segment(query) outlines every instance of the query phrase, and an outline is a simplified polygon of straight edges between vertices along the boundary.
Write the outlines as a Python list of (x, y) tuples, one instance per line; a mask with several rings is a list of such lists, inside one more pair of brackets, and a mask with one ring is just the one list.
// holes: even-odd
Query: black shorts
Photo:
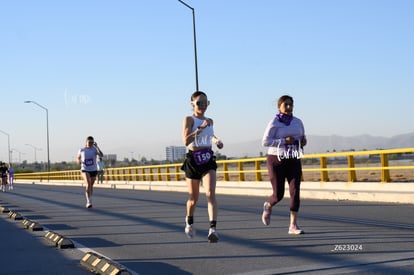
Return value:
[(216, 161), (216, 157), (214, 156), (206, 163), (201, 165), (197, 165), (193, 157), (192, 151), (191, 151), (186, 154), (186, 158), (184, 161), (183, 165), (181, 166), (181, 170), (185, 171), (185, 174), (186, 178), (201, 180), (204, 175), (209, 171), (212, 170), (216, 171), (217, 167)]
[(98, 172), (96, 171), (87, 171), (83, 170), (80, 172), (84, 173), (88, 173), (90, 177), (96, 177)]

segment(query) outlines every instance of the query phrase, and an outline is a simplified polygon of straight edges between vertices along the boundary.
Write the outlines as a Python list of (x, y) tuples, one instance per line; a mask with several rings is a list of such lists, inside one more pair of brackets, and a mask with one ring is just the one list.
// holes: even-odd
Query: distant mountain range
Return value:
[[(308, 143), (305, 147), (305, 153), (320, 153), (336, 151), (365, 150), (385, 149), (402, 148), (414, 147), (414, 133), (409, 133), (388, 137), (382, 137), (367, 135), (363, 135), (348, 137), (335, 135), (327, 136), (307, 135)], [(260, 156), (261, 151), (264, 156), (267, 152), (267, 148), (261, 146), (261, 139), (257, 140), (233, 144), (226, 144), (224, 149), (220, 153), (229, 157), (233, 157), (237, 158), (242, 157), (255, 157)]]

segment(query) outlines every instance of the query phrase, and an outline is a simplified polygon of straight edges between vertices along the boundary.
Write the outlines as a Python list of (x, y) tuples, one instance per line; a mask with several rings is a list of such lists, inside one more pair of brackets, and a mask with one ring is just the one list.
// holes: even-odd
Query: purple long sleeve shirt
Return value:
[[(280, 121), (275, 117), (269, 122), (265, 130), (262, 141), (262, 145), (268, 148), (267, 154), (271, 155), (282, 156), (286, 156), (299, 155), (303, 154), (300, 142), (305, 135), (304, 127), (302, 121), (294, 115), (290, 124), (291, 125), (286, 125)], [(289, 145), (285, 143), (285, 138), (289, 136), (293, 137), (295, 140), (295, 144)]]

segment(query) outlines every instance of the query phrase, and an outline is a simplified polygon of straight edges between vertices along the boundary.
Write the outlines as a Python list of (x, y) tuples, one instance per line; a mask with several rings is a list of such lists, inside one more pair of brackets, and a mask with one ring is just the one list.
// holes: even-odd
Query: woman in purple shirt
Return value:
[(300, 159), (303, 154), (303, 148), (306, 144), (306, 140), (304, 128), (302, 121), (298, 118), (292, 115), (293, 109), (293, 98), (288, 95), (283, 95), (278, 100), (278, 108), (279, 112), (268, 124), (262, 140), (262, 145), (268, 147), (267, 158), (267, 165), (270, 181), (272, 186), (273, 192), (268, 201), (265, 202), (263, 208), (262, 221), (265, 225), (269, 225), (273, 206), (282, 200), (284, 196), (285, 186), (285, 181), (288, 180), (290, 195), (290, 224), (288, 233), (296, 235), (305, 233), (297, 224), (297, 214), (300, 204), (300, 185), (302, 173), (302, 168)]

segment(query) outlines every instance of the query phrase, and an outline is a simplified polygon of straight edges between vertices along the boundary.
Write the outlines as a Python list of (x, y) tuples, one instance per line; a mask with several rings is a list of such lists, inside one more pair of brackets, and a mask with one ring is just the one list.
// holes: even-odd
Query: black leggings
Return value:
[(301, 160), (297, 158), (281, 159), (277, 156), (271, 155), (267, 155), (267, 165), (269, 176), (270, 181), (273, 189), (273, 194), (269, 197), (269, 202), (272, 206), (276, 204), (282, 200), (284, 196), (285, 188), (285, 180), (287, 179), (289, 185), (290, 197), (290, 210), (296, 212), (299, 210), (300, 204), (300, 187), (302, 172)]

